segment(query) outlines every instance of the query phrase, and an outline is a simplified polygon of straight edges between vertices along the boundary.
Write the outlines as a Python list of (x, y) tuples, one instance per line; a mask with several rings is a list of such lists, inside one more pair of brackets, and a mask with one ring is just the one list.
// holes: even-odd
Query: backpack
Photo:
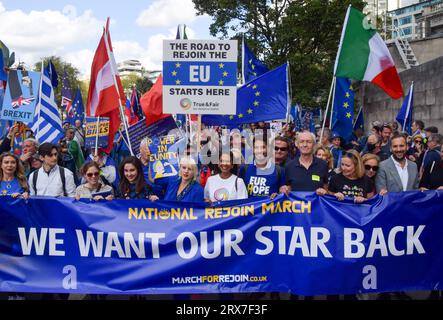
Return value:
[[(63, 191), (64, 196), (66, 197), (67, 195), (66, 188), (66, 184), (65, 171), (63, 167), (59, 166), (59, 171), (62, 183)], [(35, 195), (37, 195), (37, 189), (36, 185), (37, 185), (38, 174), (39, 170), (35, 170), (33, 176), (33, 180), (32, 182)]]

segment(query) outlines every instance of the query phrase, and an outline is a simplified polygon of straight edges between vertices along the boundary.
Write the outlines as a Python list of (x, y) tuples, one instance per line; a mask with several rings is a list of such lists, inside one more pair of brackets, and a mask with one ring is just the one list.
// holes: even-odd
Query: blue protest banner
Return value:
[(178, 128), (172, 116), (170, 116), (160, 120), (149, 126), (146, 125), (146, 121), (144, 119), (139, 121), (128, 129), (129, 136), (134, 155), (139, 156), (140, 152), (140, 143), (143, 139), (147, 137), (151, 138), (163, 136), (172, 135), (176, 136), (176, 140), (180, 140), (182, 137), (182, 133)]
[[(91, 117), (87, 116), (89, 117), (85, 117), (85, 148), (95, 148), (97, 135), (97, 123), (98, 117)], [(106, 148), (108, 146), (109, 124), (109, 118), (100, 117), (98, 128), (98, 147), (102, 148)]]
[(313, 193), (293, 193), (288, 196), (280, 195), (273, 200), (264, 198), (226, 202), (223, 206), (216, 204), (173, 202), (151, 202), (147, 200), (78, 201), (68, 198), (32, 198), (27, 201), (8, 197), (0, 197), (0, 292), (53, 292), (76, 293), (136, 294), (210, 293), (225, 292), (288, 292), (305, 295), (365, 293), (371, 292), (443, 289), (443, 255), (440, 247), (443, 242), (443, 191), (389, 193), (385, 197), (377, 196), (365, 203), (357, 205), (350, 198), (340, 202), (331, 196), (318, 197)]
[(2, 108), (0, 116), (1, 120), (8, 120), (17, 121), (25, 123), (29, 123), (33, 122), (35, 109), (38, 99), (38, 95), (40, 84), (41, 73), (29, 71), (14, 70), (10, 70), (8, 76), (8, 80)]

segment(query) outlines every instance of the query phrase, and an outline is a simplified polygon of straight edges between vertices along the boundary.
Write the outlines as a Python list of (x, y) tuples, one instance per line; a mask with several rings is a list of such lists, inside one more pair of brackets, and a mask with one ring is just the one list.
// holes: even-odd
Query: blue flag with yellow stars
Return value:
[(338, 135), (347, 143), (352, 139), (353, 127), (354, 103), (354, 92), (351, 85), (351, 81), (347, 78), (343, 78), (337, 77), (336, 80), (334, 101), (332, 115), (332, 135)]
[(78, 89), (74, 100), (72, 104), (72, 115), (67, 117), (67, 119), (66, 119), (71, 125), (75, 125), (75, 120), (80, 120), (83, 124), (84, 120), (84, 107), (80, 88), (78, 86)]
[(237, 89), (236, 109), (237, 111), (235, 115), (203, 115), (202, 122), (208, 125), (226, 125), (230, 126), (261, 121), (277, 120), (286, 118), (288, 113), (290, 100), (289, 96), (288, 77), (288, 63), (274, 69), (245, 84)]
[(243, 83), (246, 83), (265, 73), (269, 71), (265, 64), (258, 60), (255, 56), (250, 50), (246, 44), (246, 43), (243, 37), (242, 60), (242, 67)]

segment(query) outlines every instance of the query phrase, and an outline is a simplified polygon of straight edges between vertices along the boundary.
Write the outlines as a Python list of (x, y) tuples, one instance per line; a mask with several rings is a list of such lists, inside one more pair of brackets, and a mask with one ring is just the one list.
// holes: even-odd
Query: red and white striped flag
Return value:
[(88, 116), (110, 117), (110, 128), (108, 140), (108, 148), (104, 151), (109, 153), (112, 148), (114, 136), (120, 125), (120, 119), (119, 106), (125, 106), (125, 98), (124, 93), (113, 54), (111, 40), (109, 32), (109, 19), (108, 17), (103, 34), (101, 38), (92, 63), (90, 85), (88, 94), (87, 107), (86, 111)]

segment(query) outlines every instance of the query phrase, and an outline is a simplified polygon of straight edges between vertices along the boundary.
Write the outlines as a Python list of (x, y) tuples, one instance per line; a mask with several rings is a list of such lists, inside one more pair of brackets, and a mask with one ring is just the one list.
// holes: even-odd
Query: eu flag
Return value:
[(334, 101), (332, 115), (332, 135), (338, 135), (344, 139), (344, 141), (348, 143), (352, 139), (353, 127), (354, 101), (354, 92), (351, 85), (351, 81), (347, 78), (336, 77)]
[(413, 94), (413, 85), (414, 87), (413, 81), (407, 95), (397, 115), (396, 119), (400, 124), (402, 126), (402, 130), (406, 132), (410, 135), (412, 135), (412, 116)]
[(248, 82), (269, 71), (265, 64), (258, 60), (255, 56), (250, 50), (246, 44), (244, 37), (243, 40), (243, 47), (242, 54), (243, 52), (242, 60), (242, 64), (243, 84)]
[(236, 125), (261, 121), (277, 120), (286, 118), (289, 107), (290, 100), (288, 92), (288, 63), (274, 69), (245, 84), (241, 87), (237, 89), (236, 115), (206, 115), (202, 116), (202, 122), (208, 125)]
[(75, 98), (72, 104), (72, 115), (67, 117), (67, 121), (72, 125), (75, 125), (75, 120), (80, 120), (83, 124), (84, 120), (84, 107), (80, 88), (78, 88), (77, 91)]

